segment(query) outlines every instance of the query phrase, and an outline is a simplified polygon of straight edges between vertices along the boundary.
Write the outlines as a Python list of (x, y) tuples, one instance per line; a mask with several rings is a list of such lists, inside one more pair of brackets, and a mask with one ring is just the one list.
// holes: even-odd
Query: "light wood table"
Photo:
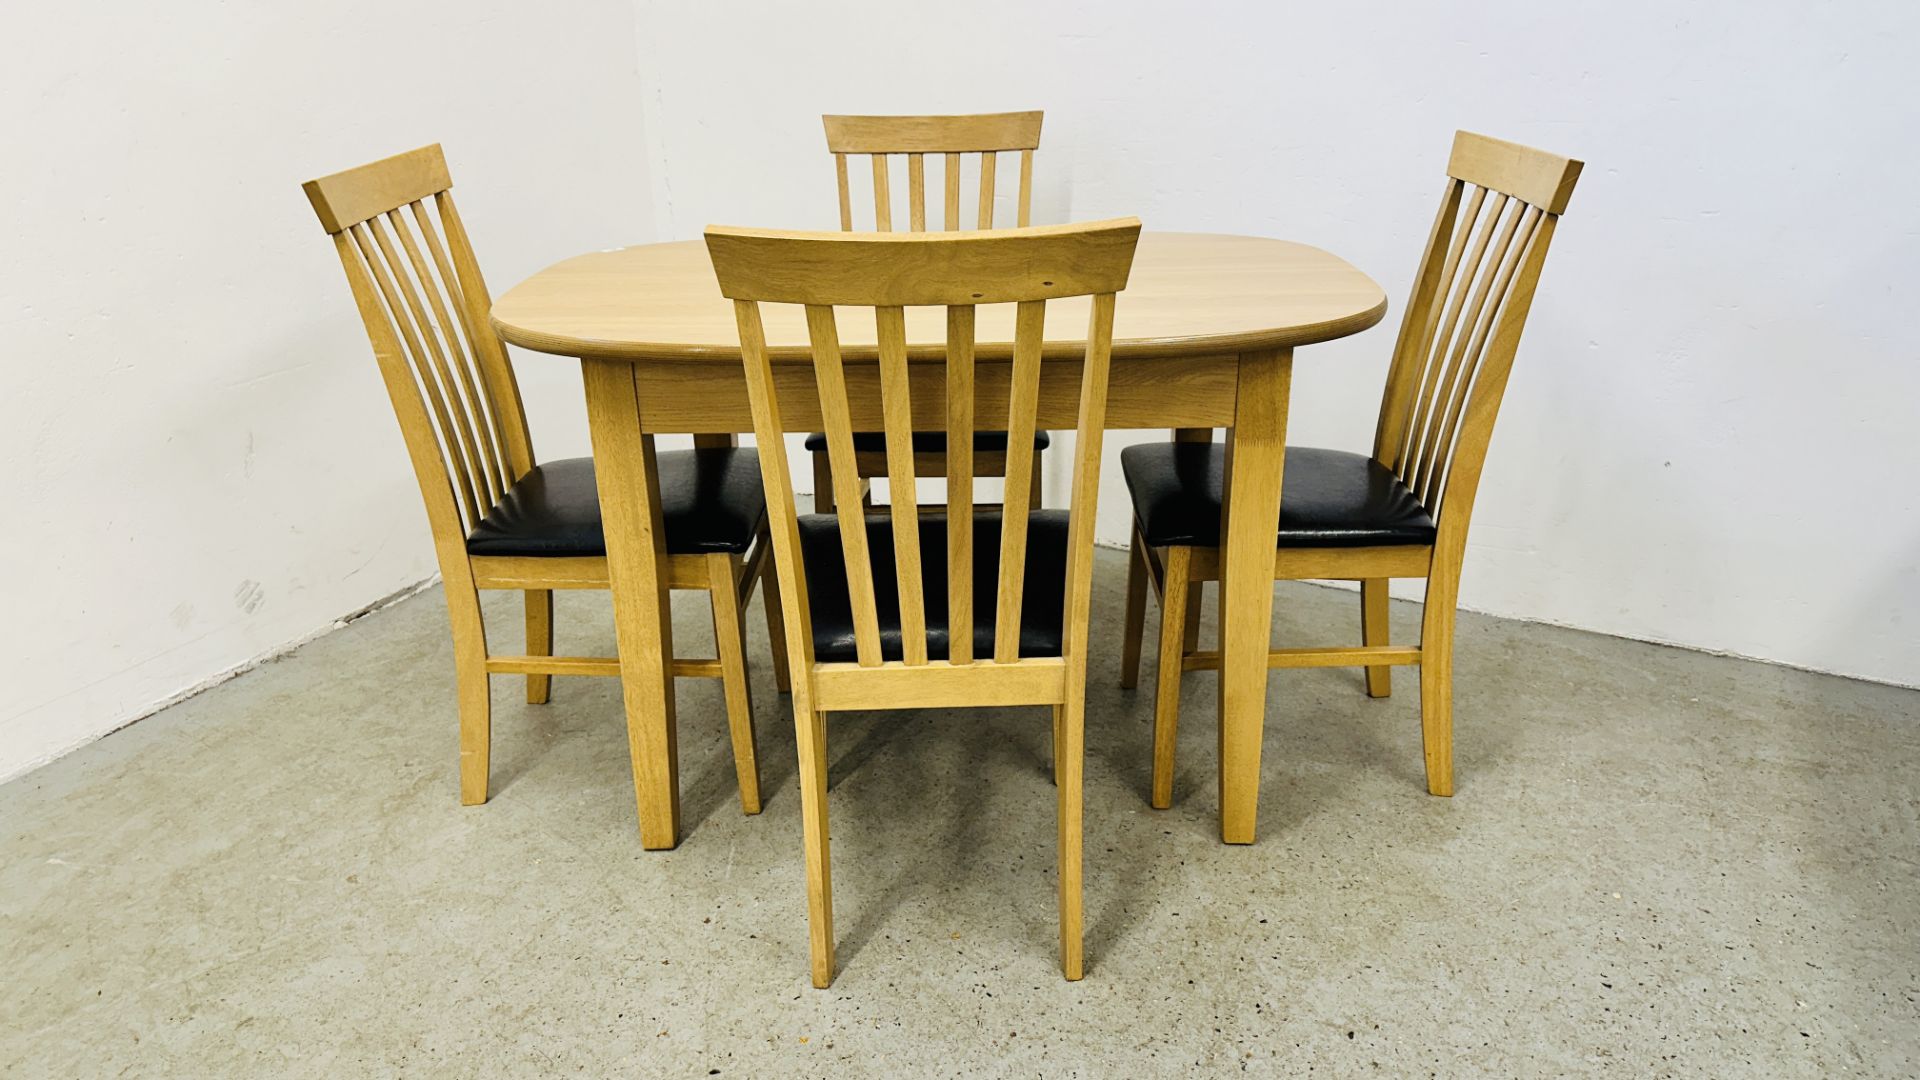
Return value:
[[(1116, 315), (1107, 427), (1227, 429), (1227, 500), (1222, 526), (1221, 667), (1219, 674), (1221, 834), (1228, 844), (1254, 840), (1268, 666), (1275, 542), (1293, 348), (1367, 330), (1386, 313), (1385, 295), (1370, 277), (1324, 250), (1279, 240), (1224, 235), (1145, 233)], [(702, 241), (686, 241), (586, 254), (551, 266), (512, 289), (493, 304), (492, 321), (506, 340), (527, 349), (581, 359), (602, 506), (642, 844), (653, 849), (675, 847), (680, 833), (671, 631), (654, 448), (656, 434), (734, 435), (752, 428), (732, 306), (720, 294)], [(766, 337), (775, 361), (789, 361), (778, 386), (784, 420), (795, 432), (821, 429), (802, 310), (771, 305), (765, 312)], [(1014, 312), (1007, 306), (980, 308), (977, 327), (977, 411), (982, 417), (1006, 408)], [(880, 430), (873, 326), (848, 319), (840, 330), (855, 429)], [(1080, 377), (1076, 364), (1043, 365), (1038, 427), (1074, 428)], [(1082, 347), (1088, 316), (1085, 299), (1048, 304), (1049, 356), (1071, 357)], [(931, 363), (910, 377), (916, 426), (943, 426), (943, 372)], [(944, 346), (945, 322), (937, 309), (908, 311), (909, 360), (939, 360)]]

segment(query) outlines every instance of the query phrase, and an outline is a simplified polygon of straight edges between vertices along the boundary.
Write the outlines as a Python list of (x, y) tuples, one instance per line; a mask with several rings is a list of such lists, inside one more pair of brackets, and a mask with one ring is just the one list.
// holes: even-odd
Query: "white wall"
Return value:
[[(0, 317), (6, 359), (0, 362), (0, 453), (9, 487), (0, 538), (8, 615), (0, 624), (0, 779), (105, 732), (173, 696), (431, 575), (435, 569), (417, 489), (336, 257), (299, 188), (300, 181), (429, 142), (444, 143), (469, 228), (496, 292), (545, 264), (585, 249), (649, 238), (651, 214), (630, 6), (622, 0), (589, 0), (534, 6), (495, 2), (236, 4), (197, 1), (163, 5), (9, 4), (0, 19), (0, 215)], [(519, 363), (537, 448), (545, 456), (588, 452), (577, 365), (523, 355)]]
[[(1551, 257), (1483, 482), (1462, 596), (1467, 607), (1920, 685), (1920, 502), (1909, 476), (1920, 462), (1920, 334), (1906, 308), (1920, 284), (1920, 203), (1912, 195), (1920, 116), (1910, 57), (1920, 45), (1920, 7), (1910, 4), (1358, 4), (972, 3), (961, 9), (882, 2), (741, 7), (637, 2), (656, 218), (663, 239), (693, 237), (708, 222), (836, 228), (835, 193), (817, 116), (823, 112), (929, 112), (1045, 108), (1034, 220), (1046, 222), (1136, 213), (1152, 228), (1268, 234), (1323, 245), (1376, 276), (1395, 304), (1381, 329), (1297, 354), (1291, 441), (1368, 449), (1391, 337), (1436, 203), (1451, 132), (1466, 127), (1571, 154), (1589, 163)], [(1102, 502), (1104, 540), (1122, 541), (1127, 510), (1113, 466)]]
[[(1911, 684), (1920, 682), (1920, 502), (1906, 476), (1919, 461), (1920, 335), (1903, 309), (1920, 282), (1920, 207), (1910, 193), (1920, 115), (1906, 60), (1920, 42), (1920, 10), (1910, 5), (1531, 5), (1030, 3), (759, 5), (630, 2), (241, 5), (197, 1), (163, 7), (14, 4), (0, 16), (0, 205), (6, 209), (0, 256), (0, 457), (13, 488), (0, 543), (10, 617), (0, 620), (0, 779), (79, 743), (433, 573), (423, 513), (341, 274), (296, 185), (306, 178), (437, 139), (446, 145), (468, 221), (496, 292), (566, 254), (653, 237), (691, 237), (711, 221), (833, 227), (835, 203), (819, 113), (1047, 109), (1035, 218), (1049, 222), (1137, 212), (1154, 228), (1250, 232), (1319, 243), (1376, 275), (1399, 305), (1432, 211), (1450, 132), (1469, 127), (1584, 157), (1590, 163), (1548, 269), (1483, 488), (1463, 596), (1467, 606)], [(1296, 441), (1365, 448), (1397, 310), (1380, 330), (1299, 354), (1292, 430)], [(542, 457), (587, 451), (576, 369), (525, 353), (518, 360)], [(1123, 537), (1124, 501), (1110, 474), (1105, 538)]]

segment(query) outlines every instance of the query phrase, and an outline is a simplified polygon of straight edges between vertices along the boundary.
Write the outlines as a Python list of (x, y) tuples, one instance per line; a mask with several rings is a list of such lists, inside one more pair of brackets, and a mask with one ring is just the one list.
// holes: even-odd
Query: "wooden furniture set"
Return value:
[[(1029, 223), (1039, 112), (962, 117), (826, 117), (844, 232), (803, 233), (712, 227), (701, 242), (649, 245), (570, 258), (491, 302), (453, 201), (437, 145), (310, 182), (305, 189), (340, 258), (398, 418), (427, 509), (446, 592), (456, 657), (462, 801), (486, 801), (491, 674), (526, 675), (529, 702), (546, 702), (552, 674), (621, 677), (643, 847), (672, 848), (680, 837), (673, 677), (721, 678), (744, 811), (760, 810), (742, 611), (761, 581), (778, 685), (791, 693), (799, 760), (813, 983), (828, 986), (834, 971), (826, 780), (826, 715), (854, 709), (1044, 705), (1052, 712), (1062, 973), (1081, 978), (1081, 785), (1089, 602), (1103, 433), (1110, 428), (1174, 429), (1173, 441), (1127, 447), (1119, 455), (1134, 510), (1121, 681), (1138, 679), (1149, 585), (1160, 602), (1150, 803), (1170, 805), (1181, 674), (1218, 672), (1221, 839), (1253, 841), (1269, 667), (1360, 666), (1369, 695), (1386, 697), (1393, 665), (1421, 666), (1421, 727), (1430, 792), (1452, 794), (1451, 633), (1468, 523), (1492, 428), (1553, 232), (1580, 172), (1580, 162), (1463, 131), (1396, 341), (1371, 454), (1285, 445), (1292, 349), (1358, 332), (1381, 320), (1387, 302), (1372, 279), (1325, 251), (1273, 239), (1144, 232), (1136, 220), (1034, 228)], [(537, 463), (504, 341), (581, 362), (594, 457)], [(1273, 579), (1358, 580), (1360, 644), (1271, 649)], [(611, 588), (618, 657), (552, 656), (552, 590)], [(677, 657), (666, 598), (676, 587), (710, 594), (718, 658)], [(480, 589), (518, 589), (525, 597), (525, 654), (488, 649)], [(1387, 633), (1387, 582), (1396, 576), (1427, 579), (1421, 643), (1395, 646)], [(1042, 509), (1039, 478), (1048, 429), (1075, 432), (1068, 508)], [(1016, 229), (993, 231), (997, 153), (1020, 152)], [(854, 233), (848, 155), (871, 154), (876, 231)], [(815, 513), (802, 512), (783, 435), (810, 431)], [(1221, 581), (1218, 648), (1198, 647), (1198, 583)], [(981, 154), (976, 230), (960, 231), (962, 154)], [(944, 162), (944, 231), (927, 230), (926, 155)], [(909, 231), (893, 231), (890, 156), (907, 157)], [(975, 478), (1005, 477), (999, 504), (977, 502)], [(656, 451), (656, 434), (693, 434), (694, 450)], [(944, 480), (944, 502), (922, 504), (918, 480)], [(869, 479), (888, 480), (888, 504), (871, 504)]]

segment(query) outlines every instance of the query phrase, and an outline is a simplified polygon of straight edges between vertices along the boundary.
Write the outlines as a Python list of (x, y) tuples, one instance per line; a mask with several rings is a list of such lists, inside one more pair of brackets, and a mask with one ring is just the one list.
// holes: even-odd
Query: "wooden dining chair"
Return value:
[[(1392, 665), (1420, 664), (1422, 733), (1428, 789), (1433, 795), (1452, 795), (1452, 649), (1458, 584), (1471, 512), (1495, 418), (1553, 234), (1583, 167), (1580, 161), (1462, 131), (1453, 144), (1443, 196), (1394, 349), (1371, 456), (1330, 449), (1286, 448), (1274, 578), (1357, 580), (1361, 585), (1361, 646), (1272, 649), (1268, 663), (1275, 668), (1361, 666), (1369, 696), (1388, 697)], [(1218, 579), (1224, 466), (1232, 444), (1179, 440), (1126, 448), (1120, 456), (1134, 511), (1121, 683), (1136, 684), (1142, 644), (1146, 585), (1150, 581), (1161, 605), (1150, 803), (1163, 809), (1171, 803), (1180, 674), (1219, 668), (1220, 655), (1194, 647), (1185, 628), (1191, 587)], [(1420, 645), (1392, 645), (1388, 634), (1388, 580), (1399, 577), (1427, 579)]]
[[(871, 157), (875, 232), (893, 232), (890, 160), (895, 155), (906, 157), (910, 232), (928, 231), (925, 156), (935, 153), (944, 159), (944, 229), (951, 232), (961, 228), (963, 155), (979, 155), (978, 201), (974, 227), (983, 231), (994, 227), (998, 154), (1020, 151), (1016, 221), (1019, 228), (1030, 225), (1033, 157), (1040, 138), (1042, 111), (993, 114), (928, 116), (823, 116), (827, 143), (835, 159), (842, 231), (854, 230), (848, 156), (864, 154)], [(862, 505), (870, 505), (870, 480), (888, 475), (883, 433), (855, 432), (854, 463)], [(1007, 474), (1007, 432), (983, 431), (973, 434), (974, 476), (1004, 478)], [(831, 463), (825, 432), (813, 432), (803, 443), (812, 458), (816, 511), (829, 514), (834, 508), (834, 487), (829, 474)], [(937, 476), (945, 472), (946, 434), (937, 430), (914, 434), (913, 447), (919, 471)], [(1042, 471), (1036, 467), (1030, 480), (1032, 505), (1040, 505)], [(1051, 444), (1047, 431), (1035, 431), (1033, 441), (1037, 455)]]
[[(1059, 851), (1060, 961), (1067, 979), (1081, 978), (1081, 778), (1091, 562), (1115, 297), (1125, 285), (1140, 227), (1135, 219), (999, 233), (855, 235), (710, 228), (705, 235), (722, 293), (734, 301), (780, 580), (798, 750), (814, 986), (826, 987), (834, 972), (826, 787), (825, 716), (843, 710), (1045, 705), (1052, 708)], [(1039, 408), (1043, 350), (1055, 392), (1078, 390), (1076, 459), (1068, 511), (1035, 509), (1025, 482), (1036, 461), (1030, 446)], [(818, 417), (826, 430), (839, 498), (835, 515), (798, 515), (781, 433)], [(976, 510), (970, 495), (976, 420), (1001, 425), (1010, 433), (1007, 500), (1002, 507)], [(886, 515), (863, 513), (853, 486), (854, 432), (882, 429), (894, 498)], [(804, 305), (813, 378), (795, 361), (773, 363), (764, 339), (761, 304)], [(944, 512), (919, 513), (913, 432), (936, 427), (949, 436)], [(976, 306), (1016, 304), (1012, 355), (976, 355)], [(1091, 296), (1086, 342), (1042, 341), (1047, 301)], [(945, 307), (945, 350), (908, 360), (905, 307)], [(842, 349), (836, 306), (874, 308), (875, 345)]]
[[(303, 189), (333, 240), (393, 405), (428, 514), (450, 618), (458, 688), (461, 798), (468, 805), (487, 801), (490, 751), (490, 675), (526, 675), (528, 702), (546, 703), (552, 675), (619, 676), (617, 657), (553, 657), (553, 590), (610, 587), (592, 458), (536, 462), (511, 360), (489, 321), (491, 301), (450, 191), (451, 181), (441, 149), (433, 145), (308, 182)], [(673, 660), (674, 674), (721, 679), (743, 809), (758, 814), (760, 801), (741, 612), (758, 580), (766, 580), (770, 630), (779, 624), (775, 582), (766, 563), (766, 517), (754, 450), (718, 447), (657, 455), (671, 587), (706, 591), (711, 597), (718, 658)], [(526, 654), (490, 652), (478, 592), (484, 588), (524, 592)], [(775, 656), (784, 643), (775, 629)]]

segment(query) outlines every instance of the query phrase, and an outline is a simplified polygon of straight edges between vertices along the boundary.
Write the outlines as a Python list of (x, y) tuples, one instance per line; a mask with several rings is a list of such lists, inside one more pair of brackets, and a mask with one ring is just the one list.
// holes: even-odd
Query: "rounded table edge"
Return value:
[[(1319, 344), (1360, 333), (1382, 322), (1390, 306), (1385, 293), (1372, 308), (1325, 322), (1281, 329), (1218, 335), (1114, 340), (1112, 354), (1115, 359), (1164, 358), (1223, 355)], [(573, 358), (635, 362), (702, 361), (741, 361), (739, 345), (631, 342), (564, 337), (525, 329), (502, 321), (490, 313), (489, 323), (505, 342), (537, 352)], [(1071, 358), (1085, 349), (1084, 341), (1046, 342), (1042, 355), (1049, 359)], [(770, 359), (782, 362), (805, 362), (812, 358), (806, 345), (771, 348)], [(944, 344), (912, 345), (907, 359), (918, 363), (944, 359)], [(976, 358), (993, 361), (1012, 359), (1011, 342), (997, 347), (981, 346)], [(876, 347), (849, 346), (844, 349), (844, 359), (859, 361), (878, 359)]]

